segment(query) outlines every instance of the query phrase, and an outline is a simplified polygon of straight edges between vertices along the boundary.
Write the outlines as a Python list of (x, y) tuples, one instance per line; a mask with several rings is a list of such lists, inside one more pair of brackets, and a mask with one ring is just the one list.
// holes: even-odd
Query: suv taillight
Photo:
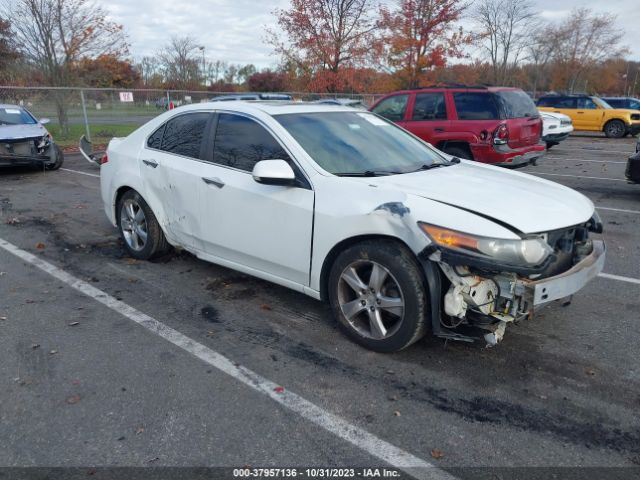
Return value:
[(508, 129), (506, 124), (500, 124), (493, 133), (493, 143), (497, 145), (503, 145), (508, 143), (509, 138), (509, 134)]

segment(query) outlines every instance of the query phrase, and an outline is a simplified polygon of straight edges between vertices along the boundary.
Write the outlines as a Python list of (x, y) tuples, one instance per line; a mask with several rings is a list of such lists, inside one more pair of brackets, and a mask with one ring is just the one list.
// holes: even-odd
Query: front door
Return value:
[[(246, 116), (221, 112), (217, 117), (212, 151), (199, 184), (200, 198), (200, 219), (203, 246), (206, 253), (300, 285), (309, 285), (309, 278), (314, 200), (314, 193), (309, 184), (288, 154), (265, 126)], [(299, 186), (286, 186), (266, 185), (256, 182), (251, 173), (256, 162), (267, 159), (282, 159), (288, 161), (301, 177)]]

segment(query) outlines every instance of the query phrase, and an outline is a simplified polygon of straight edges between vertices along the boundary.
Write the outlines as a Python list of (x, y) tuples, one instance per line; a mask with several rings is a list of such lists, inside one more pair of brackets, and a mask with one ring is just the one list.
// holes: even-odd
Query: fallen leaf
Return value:
[(79, 395), (72, 395), (66, 399), (66, 403), (71, 405), (75, 404), (79, 402), (81, 398)]
[(136, 259), (132, 258), (128, 258), (126, 261), (127, 264), (131, 264), (130, 265), (139, 263), (140, 262)]
[(397, 401), (398, 397), (394, 395), (387, 398), (391, 401)]
[(401, 414), (399, 411), (395, 411), (393, 412), (394, 416), (398, 417), (402, 415)]
[(593, 368), (587, 368), (586, 370), (585, 368), (585, 373), (590, 376), (595, 376), (596, 372)]
[(156, 461), (159, 460), (159, 457), (155, 457), (147, 461), (147, 463), (151, 463)]
[(44, 243), (40, 242), (38, 242), (35, 247), (36, 249), (40, 249), (41, 250), (45, 248), (47, 246)]
[(19, 219), (16, 217), (11, 217), (13, 218), (9, 218), (5, 223), (9, 225), (12, 225), (21, 223)]
[(267, 310), (268, 311), (272, 310), (272, 309), (269, 305), (265, 304), (263, 304), (259, 307), (263, 310)]
[(75, 321), (77, 322), (72, 322), (67, 325), (71, 326), (75, 326), (79, 325), (79, 322)]
[(215, 332), (213, 331), (208, 331), (206, 335), (206, 337), (210, 337), (209, 338), (214, 336), (215, 334)]
[(142, 434), (144, 431), (145, 430), (143, 426), (138, 426), (135, 431), (135, 434), (138, 435)]
[(445, 456), (444, 452), (443, 452), (439, 449), (436, 448), (431, 451), (431, 454), (432, 458), (437, 459), (439, 460)]
[(278, 386), (274, 388), (274, 391), (277, 393), (283, 393), (284, 391), (284, 387), (280, 386)]

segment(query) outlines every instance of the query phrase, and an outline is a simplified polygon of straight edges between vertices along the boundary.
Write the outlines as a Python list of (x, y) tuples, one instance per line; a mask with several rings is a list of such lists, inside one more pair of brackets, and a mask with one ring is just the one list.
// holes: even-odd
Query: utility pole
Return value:
[(205, 87), (207, 83), (207, 81), (205, 68), (205, 46), (203, 45), (198, 47), (198, 48), (202, 53), (202, 67), (203, 83)]

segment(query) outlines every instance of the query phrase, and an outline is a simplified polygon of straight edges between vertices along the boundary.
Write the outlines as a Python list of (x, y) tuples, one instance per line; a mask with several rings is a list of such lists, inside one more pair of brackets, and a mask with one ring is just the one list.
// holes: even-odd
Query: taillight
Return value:
[(509, 134), (508, 129), (506, 124), (500, 124), (496, 129), (493, 134), (493, 143), (497, 145), (502, 145), (507, 143), (509, 138)]
[(108, 156), (106, 152), (105, 152), (103, 156), (101, 157), (100, 161), (100, 165), (106, 164), (108, 161)]

